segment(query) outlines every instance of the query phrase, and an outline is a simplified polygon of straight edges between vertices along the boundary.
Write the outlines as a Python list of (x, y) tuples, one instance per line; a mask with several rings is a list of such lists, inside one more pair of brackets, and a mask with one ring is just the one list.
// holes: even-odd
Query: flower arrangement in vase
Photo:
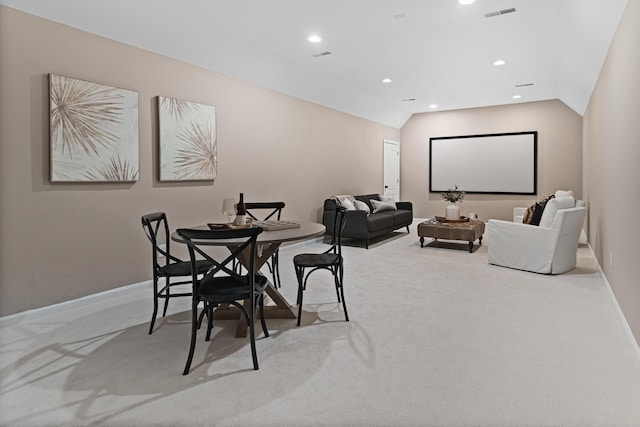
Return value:
[(441, 193), (442, 198), (446, 201), (450, 203), (446, 208), (446, 214), (445, 218), (448, 220), (460, 220), (460, 209), (457, 204), (462, 202), (465, 194), (464, 190), (460, 190), (456, 184), (454, 189), (449, 188), (446, 192)]

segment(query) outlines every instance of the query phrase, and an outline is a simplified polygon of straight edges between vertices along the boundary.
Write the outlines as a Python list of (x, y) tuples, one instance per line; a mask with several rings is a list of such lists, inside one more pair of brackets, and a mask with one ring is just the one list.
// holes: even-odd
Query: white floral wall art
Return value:
[(50, 177), (52, 182), (124, 182), (137, 181), (139, 177), (138, 92), (51, 74), (49, 78), (50, 106)]
[(159, 109), (160, 149), (160, 181), (215, 180), (217, 172), (217, 148), (215, 107), (171, 98), (158, 97)]

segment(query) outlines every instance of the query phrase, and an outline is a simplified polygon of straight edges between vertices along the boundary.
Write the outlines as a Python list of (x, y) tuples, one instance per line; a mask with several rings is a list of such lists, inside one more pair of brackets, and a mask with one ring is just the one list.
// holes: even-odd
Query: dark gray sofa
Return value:
[[(376, 237), (383, 235), (404, 227), (409, 231), (409, 226), (413, 220), (412, 202), (396, 202), (397, 210), (384, 211), (370, 214), (363, 210), (351, 210), (346, 212), (346, 220), (343, 232), (343, 237), (364, 239), (367, 250), (370, 239)], [(336, 199), (330, 198), (324, 201), (323, 222), (327, 229), (325, 234), (332, 235), (333, 230), (333, 226), (337, 204)], [(369, 207), (370, 211), (374, 212), (370, 199), (379, 200), (378, 194), (368, 194), (366, 195), (354, 195), (355, 199), (365, 202)]]

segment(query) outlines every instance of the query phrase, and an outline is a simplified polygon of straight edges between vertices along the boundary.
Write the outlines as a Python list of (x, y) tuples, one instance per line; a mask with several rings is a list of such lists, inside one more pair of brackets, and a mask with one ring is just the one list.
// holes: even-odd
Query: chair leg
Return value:
[(192, 323), (191, 340), (189, 352), (188, 357), (183, 373), (183, 375), (187, 375), (189, 372), (193, 357), (195, 348), (196, 340), (198, 319), (197, 312), (197, 302), (194, 301), (192, 304)]
[(256, 309), (255, 302), (255, 298), (250, 298), (250, 302), (249, 323), (248, 321), (250, 336), (250, 341), (254, 370), (259, 370), (257, 355), (255, 340), (255, 313)]
[(272, 256), (273, 277), (274, 279), (274, 287), (279, 288), (281, 287), (281, 283), (279, 271), (279, 252), (275, 252)]
[(334, 278), (335, 287), (336, 291), (337, 298), (339, 303), (343, 300), (341, 300), (338, 278), (338, 268), (334, 266), (330, 270)]
[(210, 304), (205, 306), (205, 308), (207, 312), (208, 322), (207, 331), (205, 341), (210, 341), (211, 333), (211, 332), (213, 328), (213, 306)]
[(265, 294), (261, 293), (258, 298), (259, 298), (260, 318), (263, 332), (265, 336), (265, 337), (269, 337), (269, 334), (266, 323), (264, 309), (264, 295)]
[(345, 317), (346, 321), (350, 321), (349, 320), (344, 294), (343, 279), (343, 268), (341, 264), (338, 269), (339, 278), (339, 282), (340, 292), (342, 296), (342, 303), (345, 314)]
[(410, 232), (408, 224), (406, 227), (407, 231), (407, 233), (411, 233)]
[(154, 293), (154, 307), (151, 321), (150, 323), (149, 334), (152, 334), (158, 310), (158, 286), (157, 282), (158, 278), (157, 278), (154, 273), (153, 285)]
[(163, 317), (167, 316), (166, 315), (167, 310), (170, 297), (170, 278), (166, 277), (165, 283), (166, 289), (165, 299), (163, 313)]
[(295, 266), (296, 274), (298, 282), (298, 292), (297, 296), (298, 312), (297, 326), (300, 326), (301, 320), (302, 311), (303, 293), (303, 281), (304, 269), (301, 267)]

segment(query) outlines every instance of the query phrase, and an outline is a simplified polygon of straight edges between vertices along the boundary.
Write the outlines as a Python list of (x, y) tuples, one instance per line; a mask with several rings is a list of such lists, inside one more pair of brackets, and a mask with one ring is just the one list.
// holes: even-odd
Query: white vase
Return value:
[(448, 220), (459, 220), (460, 218), (460, 207), (457, 205), (452, 203), (446, 206), (446, 214), (445, 218)]

